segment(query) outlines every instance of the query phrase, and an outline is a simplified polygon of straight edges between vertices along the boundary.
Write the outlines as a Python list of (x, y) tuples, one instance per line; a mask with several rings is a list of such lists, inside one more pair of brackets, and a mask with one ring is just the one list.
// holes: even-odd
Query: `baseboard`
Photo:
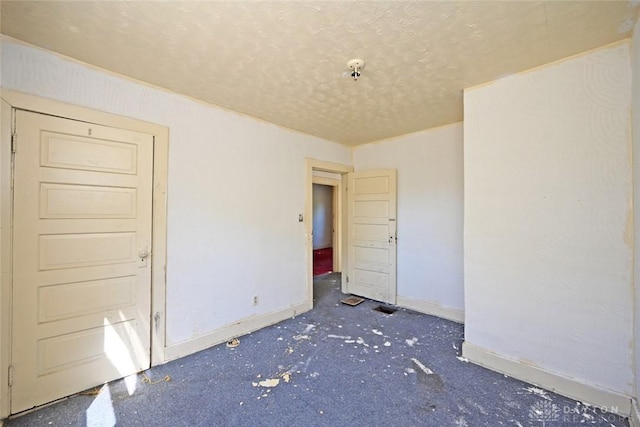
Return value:
[(582, 402), (614, 412), (624, 417), (629, 417), (631, 413), (631, 397), (615, 392), (579, 382), (533, 366), (504, 357), (464, 341), (462, 348), (462, 355), (470, 361), (484, 367), (507, 375)]
[(416, 311), (427, 314), (439, 317), (459, 323), (464, 323), (464, 310), (450, 307), (443, 306), (435, 302), (420, 300), (399, 296), (397, 296), (396, 305)]
[(631, 414), (629, 418), (630, 426), (631, 427), (640, 427), (640, 402), (637, 401), (639, 400), (633, 399), (631, 405)]
[(309, 305), (304, 303), (286, 309), (265, 314), (248, 317), (222, 327), (212, 332), (192, 339), (165, 347), (165, 361), (171, 361), (227, 341), (232, 338), (244, 335), (293, 317), (310, 310)]

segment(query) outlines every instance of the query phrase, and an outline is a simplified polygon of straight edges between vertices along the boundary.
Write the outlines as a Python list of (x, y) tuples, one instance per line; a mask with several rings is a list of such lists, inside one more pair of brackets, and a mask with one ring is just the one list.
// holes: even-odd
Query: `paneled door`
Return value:
[(148, 368), (150, 364), (150, 322), (153, 136), (147, 134), (18, 110), (16, 114), (16, 134), (14, 182), (13, 286), (12, 360), (11, 365), (11, 412), (16, 413)]
[(347, 190), (348, 210), (348, 235), (347, 239), (348, 255), (347, 291), (353, 294), (388, 303), (395, 304), (396, 300), (396, 245), (397, 241), (396, 226), (396, 169), (384, 169), (349, 173)]

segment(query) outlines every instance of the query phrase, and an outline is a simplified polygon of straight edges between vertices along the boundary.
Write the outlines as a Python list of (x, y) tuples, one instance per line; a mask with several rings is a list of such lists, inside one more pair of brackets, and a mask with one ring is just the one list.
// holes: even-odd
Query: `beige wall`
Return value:
[(640, 401), (640, 19), (635, 25), (633, 38), (631, 43), (632, 47), (632, 74), (633, 78), (632, 91), (632, 128), (634, 161), (633, 159), (634, 171), (634, 218), (635, 234), (634, 247), (635, 261), (634, 265), (635, 277), (635, 328), (634, 332), (635, 342), (635, 398)]
[(397, 270), (398, 304), (462, 322), (464, 316), (462, 227), (463, 219), (463, 130), (462, 122), (420, 132), (384, 141), (353, 148), (353, 159), (355, 170), (386, 168), (397, 168), (397, 227), (398, 235)]
[(332, 247), (333, 241), (333, 187), (327, 185), (313, 184), (313, 249), (322, 249)]
[(464, 99), (465, 119), (465, 227), (464, 232), (465, 258), (466, 344), (486, 353), (521, 363), (530, 367), (625, 397), (633, 394), (633, 235), (631, 145), (630, 125), (631, 77), (629, 42), (623, 42), (465, 91)]

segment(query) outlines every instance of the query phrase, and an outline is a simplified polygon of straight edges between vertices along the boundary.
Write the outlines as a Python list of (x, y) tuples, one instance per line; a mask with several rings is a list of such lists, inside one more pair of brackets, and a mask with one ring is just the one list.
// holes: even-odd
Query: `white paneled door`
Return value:
[(348, 198), (348, 266), (347, 289), (349, 293), (392, 304), (396, 303), (396, 245), (397, 241), (396, 226), (396, 169), (387, 169), (349, 173), (347, 190)]
[(12, 364), (11, 412), (16, 413), (148, 368), (150, 364), (150, 321), (153, 136), (146, 134), (17, 110), (14, 191)]

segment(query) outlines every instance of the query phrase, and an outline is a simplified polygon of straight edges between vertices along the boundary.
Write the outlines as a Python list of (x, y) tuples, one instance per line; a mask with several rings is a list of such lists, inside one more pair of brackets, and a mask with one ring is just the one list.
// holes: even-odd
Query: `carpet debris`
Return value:
[(406, 339), (405, 342), (409, 347), (413, 347), (418, 341), (418, 338), (414, 337), (411, 339)]
[(383, 334), (384, 333), (376, 329), (372, 329), (371, 332), (375, 333), (374, 334), (382, 336)]
[(304, 340), (308, 340), (311, 338), (308, 335), (304, 334), (300, 334), (293, 337), (293, 339), (297, 341)]
[(78, 395), (92, 396), (96, 396), (100, 394), (102, 391), (102, 387), (96, 387), (96, 388), (78, 393)]
[(303, 332), (303, 334), (307, 334), (311, 332), (315, 327), (316, 326), (312, 324), (308, 324), (306, 328)]
[(458, 417), (454, 422), (456, 427), (468, 427), (468, 424), (466, 420), (462, 417)]
[(529, 388), (524, 388), (524, 390), (532, 394), (534, 394), (543, 399), (550, 401), (552, 400), (545, 390), (535, 387), (527, 387)]
[(167, 382), (171, 381), (171, 377), (168, 375), (167, 375), (163, 378), (159, 380), (153, 381), (144, 373), (142, 373), (142, 381), (143, 383), (147, 383), (151, 385), (157, 384), (163, 382)]
[(459, 361), (467, 363), (470, 361), (467, 358), (459, 356), (456, 357)]
[(286, 372), (280, 375), (282, 379), (283, 379), (285, 383), (289, 383), (291, 379), (291, 374), (288, 372)]
[(258, 384), (259, 386), (269, 388), (278, 386), (280, 379), (276, 378), (272, 378), (274, 379), (269, 379), (261, 381)]
[(369, 345), (365, 343), (363, 339), (361, 337), (358, 337), (357, 341), (356, 339), (356, 343), (362, 345), (366, 347), (369, 347)]
[(239, 346), (240, 342), (241, 341), (237, 338), (233, 338), (233, 339), (227, 342), (226, 345), (229, 348), (235, 348)]
[(423, 364), (418, 360), (415, 358), (410, 359), (416, 364), (416, 366), (420, 368), (425, 374), (430, 375), (434, 374), (434, 372)]
[(391, 343), (387, 341), (383, 344), (386, 348), (387, 347), (391, 346)]
[(349, 336), (344, 336), (338, 335), (331, 334), (327, 335), (327, 338), (341, 339), (348, 340), (352, 338)]

